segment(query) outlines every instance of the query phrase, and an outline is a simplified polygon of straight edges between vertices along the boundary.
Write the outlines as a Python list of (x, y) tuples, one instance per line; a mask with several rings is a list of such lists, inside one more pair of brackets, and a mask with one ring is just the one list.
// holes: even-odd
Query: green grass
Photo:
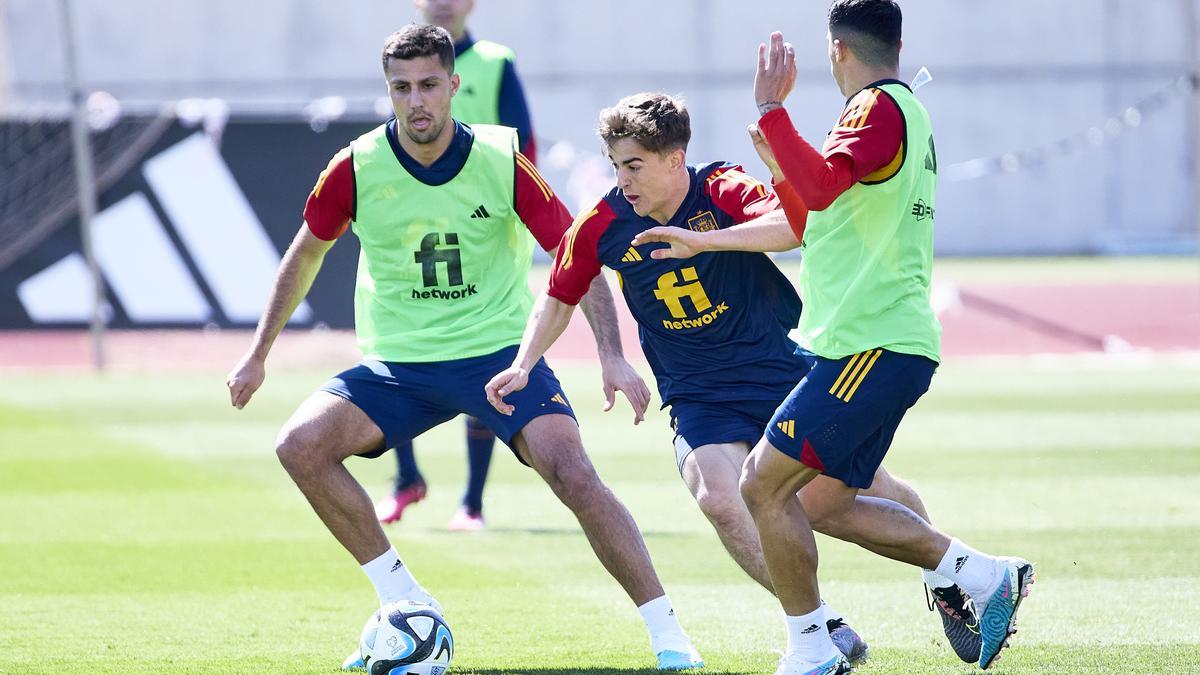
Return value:
[[(374, 604), (374, 593), (349, 556), (327, 534), (273, 457), (274, 432), (300, 400), (330, 373), (313, 371), (274, 373), (247, 411), (229, 409), (220, 374), (6, 375), (0, 382), (0, 673), (333, 673)], [(1176, 360), (1120, 368), (1103, 361), (1045, 368), (1014, 360), (949, 364), (899, 433), (887, 465), (916, 484), (938, 524), (981, 548), (1025, 555), (1039, 563), (1039, 582), (1022, 612), (1021, 631), (997, 673), (1196, 672), (1200, 650), (1200, 366)], [(652, 660), (637, 613), (595, 560), (571, 516), (530, 473), (499, 449), (487, 495), (489, 532), (455, 536), (443, 530), (461, 489), (464, 459), (461, 424), (453, 421), (420, 438), (417, 450), (433, 490), (390, 534), (417, 577), (445, 603), (457, 641), (457, 673), (643, 673)], [(582, 417), (585, 440), (601, 474), (635, 514), (679, 614), (715, 673), (769, 673), (784, 636), (777, 605), (730, 562), (676, 474), (664, 415), (656, 412), (642, 427), (631, 427), (627, 410), (602, 415), (595, 371), (571, 365), (559, 370)], [(871, 643), (873, 656), (863, 673), (968, 673), (944, 643), (915, 571), (840, 543), (821, 538), (823, 592)], [(376, 496), (386, 490), (391, 461), (352, 461), (352, 469)]]

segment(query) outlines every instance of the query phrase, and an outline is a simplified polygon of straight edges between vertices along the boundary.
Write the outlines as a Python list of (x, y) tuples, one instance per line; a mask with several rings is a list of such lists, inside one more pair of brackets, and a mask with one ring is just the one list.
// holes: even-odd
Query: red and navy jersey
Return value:
[[(765, 254), (744, 252), (708, 252), (689, 259), (652, 259), (650, 251), (667, 246), (659, 243), (631, 246), (635, 235), (660, 223), (636, 214), (620, 190), (615, 188), (591, 209), (582, 212), (562, 239), (547, 293), (564, 303), (577, 304), (603, 265), (616, 270), (626, 302), (638, 324), (642, 348), (655, 376), (664, 407), (675, 400), (718, 401), (781, 400), (805, 374), (802, 361), (793, 357), (795, 345), (787, 335), (798, 323), (802, 303), (789, 281)], [(734, 164), (716, 163), (688, 168), (692, 187), (668, 226), (704, 231), (730, 227), (778, 208), (778, 198)]]

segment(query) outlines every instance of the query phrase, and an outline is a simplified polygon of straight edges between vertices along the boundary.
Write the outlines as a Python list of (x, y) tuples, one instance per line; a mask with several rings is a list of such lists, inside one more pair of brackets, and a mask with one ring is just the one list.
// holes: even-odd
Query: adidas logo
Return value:
[(801, 631), (802, 634), (810, 634), (819, 630), (821, 628), (817, 624), (813, 624), (806, 628)]
[(389, 572), (395, 572), (400, 569), (404, 566), (402, 561), (398, 559)]
[(787, 420), (783, 422), (777, 423), (777, 427), (785, 434), (790, 438), (794, 438), (794, 420)]
[(628, 263), (643, 261), (643, 258), (634, 247), (630, 247), (626, 253), (621, 260)]
[(568, 404), (564, 397), (561, 393), (557, 393), (551, 397), (551, 401), (558, 403), (566, 407)]
[(470, 217), (473, 219), (476, 218), (491, 218), (490, 214), (484, 206), (480, 205), (472, 214)]
[(961, 556), (956, 559), (955, 566), (955, 572), (959, 573), (967, 561), (969, 556)]

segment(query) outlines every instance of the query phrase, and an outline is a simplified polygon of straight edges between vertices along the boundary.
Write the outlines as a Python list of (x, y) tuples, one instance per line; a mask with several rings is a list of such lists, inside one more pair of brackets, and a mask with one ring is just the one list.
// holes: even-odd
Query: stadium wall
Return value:
[[(942, 254), (1043, 254), (1191, 252), (1196, 244), (1191, 210), (1192, 149), (1186, 139), (1191, 84), (1178, 82), (1189, 70), (1185, 1), (1101, 0), (1048, 3), (1037, 0), (907, 1), (903, 77), (927, 64), (936, 79), (919, 93), (935, 118), (942, 175), (936, 248)], [(595, 160), (594, 120), (598, 109), (635, 90), (660, 89), (684, 96), (692, 107), (695, 130), (691, 153), (695, 160), (722, 158), (744, 162), (753, 173), (763, 176), (743, 129), (755, 117), (749, 91), (756, 44), (772, 29), (781, 29), (796, 43), (802, 72), (788, 105), (804, 135), (821, 139), (842, 103), (825, 64), (824, 2), (727, 3), (704, 0), (561, 2), (557, 0), (481, 0), (470, 24), (478, 35), (506, 43), (517, 49), (549, 180), (564, 192), (572, 168)], [(346, 3), (315, 0), (222, 0), (164, 3), (147, 0), (107, 0), (103, 3), (78, 2), (83, 79), (89, 86), (113, 93), (130, 110), (158, 109), (162, 102), (187, 97), (222, 98), (234, 112), (295, 119), (316, 97), (342, 96), (350, 118), (372, 119), (379, 94), (378, 51), (384, 35), (414, 16), (408, 2), (369, 0)], [(11, 48), (11, 107), (15, 108), (62, 100), (62, 70), (56, 2), (9, 0), (0, 5)]]

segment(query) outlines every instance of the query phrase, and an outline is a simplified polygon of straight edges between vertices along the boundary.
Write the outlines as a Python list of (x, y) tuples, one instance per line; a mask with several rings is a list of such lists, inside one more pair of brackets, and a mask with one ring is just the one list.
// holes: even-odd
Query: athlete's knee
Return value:
[(754, 464), (752, 454), (743, 466), (739, 482), (739, 490), (744, 503), (749, 511), (754, 515), (770, 507), (772, 503), (772, 493), (758, 468)]
[(718, 527), (740, 521), (747, 508), (736, 485), (714, 485), (701, 484), (693, 495), (700, 509), (713, 524)]
[(580, 446), (567, 452), (555, 453), (543, 472), (544, 479), (559, 498), (572, 509), (593, 504), (597, 496), (607, 490)]
[(293, 476), (305, 476), (314, 474), (320, 471), (325, 463), (325, 458), (321, 454), (321, 447), (318, 436), (308, 425), (285, 427), (278, 435), (275, 449), (277, 457), (286, 470)]

